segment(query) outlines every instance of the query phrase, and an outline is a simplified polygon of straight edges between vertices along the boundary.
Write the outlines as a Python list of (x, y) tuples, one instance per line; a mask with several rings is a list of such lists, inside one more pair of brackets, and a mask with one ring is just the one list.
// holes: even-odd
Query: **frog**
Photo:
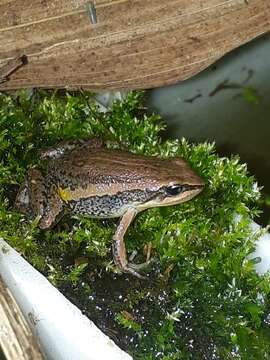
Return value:
[(18, 192), (15, 203), (16, 207), (31, 219), (39, 218), (38, 228), (46, 230), (51, 228), (60, 221), (62, 216), (66, 213), (104, 219), (109, 218), (119, 218), (120, 220), (112, 239), (112, 252), (115, 265), (122, 271), (133, 275), (139, 278), (144, 278), (139, 271), (145, 264), (135, 264), (128, 261), (124, 238), (127, 231), (137, 214), (145, 210), (156, 207), (171, 206), (190, 200), (201, 192), (205, 185), (204, 181), (182, 157), (163, 158), (155, 156), (138, 155), (125, 149), (114, 149), (106, 147), (103, 140), (94, 138), (86, 140), (64, 141), (41, 151), (39, 155), (46, 165), (44, 170), (31, 166), (27, 171), (25, 179)]

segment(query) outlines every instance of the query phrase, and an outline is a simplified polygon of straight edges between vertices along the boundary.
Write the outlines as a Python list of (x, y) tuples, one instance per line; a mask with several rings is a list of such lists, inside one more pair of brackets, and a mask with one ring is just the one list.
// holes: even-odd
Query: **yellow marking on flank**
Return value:
[(71, 201), (72, 200), (76, 201), (80, 199), (86, 198), (90, 196), (95, 196), (97, 193), (96, 186), (92, 185), (89, 185), (86, 190), (80, 187), (74, 190), (70, 190), (69, 188), (64, 188), (58, 187), (58, 193), (61, 199), (65, 202)]
[(62, 189), (60, 186), (58, 189), (58, 193), (60, 197), (64, 202), (68, 202), (68, 201), (72, 200), (72, 194), (70, 190), (68, 189)]
[[(128, 182), (124, 184), (88, 184), (87, 188), (77, 187), (74, 191), (68, 188), (64, 188), (58, 187), (58, 193), (60, 197), (64, 202), (68, 202), (72, 200), (76, 201), (78, 200), (87, 198), (93, 196), (101, 196), (108, 195), (113, 196), (120, 192), (122, 192), (139, 188), (140, 190), (140, 184), (133, 184)], [(155, 188), (153, 185), (152, 189), (155, 190)]]

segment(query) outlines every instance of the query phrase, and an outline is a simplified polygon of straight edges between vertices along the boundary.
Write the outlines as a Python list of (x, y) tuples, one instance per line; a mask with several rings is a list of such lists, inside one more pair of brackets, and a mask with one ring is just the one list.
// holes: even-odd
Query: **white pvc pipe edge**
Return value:
[(47, 279), (36, 270), (2, 239), (0, 239), (0, 274), (9, 289), (13, 295), (34, 332), (37, 336), (46, 359), (51, 360), (101, 360), (105, 359), (116, 360), (131, 360), (131, 357), (114, 344), (115, 343), (99, 330), (92, 321), (82, 314), (80, 310), (65, 298), (55, 287), (51, 285)]

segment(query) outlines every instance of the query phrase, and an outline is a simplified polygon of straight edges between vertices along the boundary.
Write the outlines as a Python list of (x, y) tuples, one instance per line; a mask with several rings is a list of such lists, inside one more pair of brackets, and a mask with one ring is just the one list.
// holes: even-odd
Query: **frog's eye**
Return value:
[(179, 185), (174, 185), (166, 187), (166, 192), (168, 196), (175, 196), (179, 194), (183, 191), (183, 186)]

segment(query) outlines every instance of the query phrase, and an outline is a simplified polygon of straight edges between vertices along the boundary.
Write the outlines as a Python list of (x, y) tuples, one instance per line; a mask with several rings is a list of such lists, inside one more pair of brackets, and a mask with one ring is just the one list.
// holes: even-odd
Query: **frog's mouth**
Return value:
[(182, 192), (175, 196), (158, 195), (157, 197), (153, 198), (149, 201), (142, 204), (138, 206), (138, 210), (141, 211), (150, 208), (155, 207), (159, 207), (176, 205), (189, 200), (196, 196), (197, 195), (203, 190), (204, 186), (202, 185), (197, 185), (195, 186), (186, 186), (185, 191)]

